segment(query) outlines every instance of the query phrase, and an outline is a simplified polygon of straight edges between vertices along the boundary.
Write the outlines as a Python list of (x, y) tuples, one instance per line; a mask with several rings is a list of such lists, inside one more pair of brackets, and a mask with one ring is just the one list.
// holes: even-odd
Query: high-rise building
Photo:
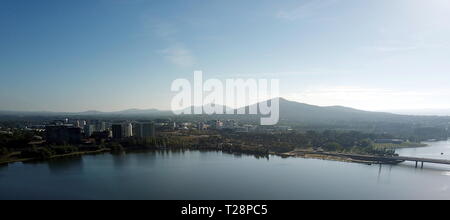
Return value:
[(124, 127), (120, 124), (116, 124), (112, 125), (112, 135), (114, 139), (121, 139), (123, 138), (123, 134), (122, 127)]
[(101, 132), (106, 130), (106, 122), (105, 122), (98, 120), (92, 120), (91, 119), (90, 124), (93, 124), (95, 127), (95, 131), (97, 131)]
[(102, 132), (106, 130), (106, 122), (100, 122), (97, 126), (97, 131), (101, 131)]
[(142, 129), (141, 128), (142, 132), (142, 137), (146, 138), (149, 137), (155, 137), (155, 125), (152, 123), (143, 123), (142, 125), (141, 123)]
[(138, 123), (136, 124), (134, 124), (133, 127), (133, 136), (140, 138), (144, 137), (143, 136), (142, 128), (142, 124)]
[(133, 136), (141, 138), (155, 137), (155, 127), (154, 123), (138, 123), (133, 125)]
[(91, 124), (87, 125), (85, 125), (84, 128), (84, 132), (86, 137), (90, 137), (94, 132), (95, 130), (95, 126)]
[(131, 123), (128, 123), (124, 125), (123, 136), (125, 137), (129, 137), (133, 136), (133, 127)]
[(85, 120), (80, 120), (78, 124), (78, 127), (82, 129), (85, 128), (83, 127), (87, 125), (87, 124)]

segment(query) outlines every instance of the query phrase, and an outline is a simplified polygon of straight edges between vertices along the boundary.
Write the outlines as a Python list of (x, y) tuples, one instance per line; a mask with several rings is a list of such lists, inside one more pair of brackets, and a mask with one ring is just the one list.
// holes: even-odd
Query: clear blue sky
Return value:
[(96, 110), (109, 111), (133, 108), (150, 108), (169, 109), (171, 96), (170, 85), (175, 78), (192, 78), (193, 70), (203, 70), (207, 78), (247, 77), (252, 78), (280, 78), (282, 88), (281, 95), (289, 99), (320, 105), (341, 105), (370, 110), (421, 108), (450, 108), (450, 1), (442, 0), (257, 0), (97, 0), (0, 0), (0, 110), (30, 110), (73, 111)]

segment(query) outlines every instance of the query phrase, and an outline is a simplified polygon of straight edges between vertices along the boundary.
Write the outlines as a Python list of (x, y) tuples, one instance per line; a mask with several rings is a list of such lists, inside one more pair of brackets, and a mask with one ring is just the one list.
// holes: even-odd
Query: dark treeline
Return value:
[(29, 147), (29, 143), (34, 139), (35, 133), (26, 131), (17, 130), (12, 134), (1, 133), (0, 136), (0, 156), (6, 155), (11, 152), (24, 149)]
[[(126, 139), (114, 144), (114, 148), (126, 150), (129, 149), (162, 149), (160, 148), (175, 149), (208, 150), (218, 150), (231, 153), (266, 154), (271, 152), (280, 153), (284, 153), (292, 151), (296, 149), (305, 149), (320, 150), (332, 152), (346, 152), (381, 155), (390, 155), (394, 154), (394, 150), (382, 149), (376, 149), (374, 146), (374, 140), (384, 138), (395, 138), (394, 136), (383, 134), (371, 134), (354, 131), (330, 131), (319, 132), (314, 131), (300, 132), (278, 133), (238, 133), (223, 131), (212, 133), (208, 135), (193, 136), (189, 134), (172, 136), (160, 136), (156, 138), (147, 139), (131, 138)], [(108, 147), (113, 149), (113, 147), (109, 146)]]
[(248, 144), (262, 146), (272, 152), (276, 152), (280, 153), (292, 151), (296, 149), (311, 149), (338, 152), (349, 152), (373, 154), (393, 154), (394, 152), (387, 150), (378, 150), (374, 148), (374, 140), (381, 138), (394, 138), (393, 136), (384, 134), (381, 135), (364, 133), (355, 131), (333, 131), (329, 130), (327, 131), (319, 132), (315, 131), (282, 133), (274, 134), (253, 134), (243, 133), (223, 134), (223, 136), (232, 139), (239, 140), (244, 144)]
[(435, 123), (435, 124), (405, 123), (383, 122), (375, 122), (371, 123), (363, 122), (351, 122), (345, 123), (341, 122), (337, 122), (332, 124), (329, 123), (325, 124), (309, 124), (285, 123), (296, 130), (304, 132), (311, 130), (322, 132), (327, 130), (346, 131), (358, 131), (371, 134), (389, 134), (398, 138), (411, 141), (412, 142), (420, 142), (432, 139), (441, 140), (447, 140), (450, 134), (450, 131), (447, 124), (442, 124)]
[[(32, 158), (45, 159), (57, 155), (64, 155), (76, 152), (82, 152), (95, 151), (106, 149), (116, 152), (128, 150), (178, 149), (201, 150), (214, 150), (232, 153), (242, 153), (260, 155), (266, 155), (271, 152), (280, 153), (284, 153), (299, 149), (323, 150), (329, 152), (339, 152), (356, 153), (378, 155), (392, 155), (396, 152), (386, 149), (379, 149), (374, 146), (375, 139), (386, 139), (397, 138), (399, 137), (387, 134), (376, 134), (353, 131), (327, 130), (323, 131), (309, 131), (301, 132), (297, 131), (274, 133), (238, 133), (225, 130), (221, 131), (209, 131), (204, 133), (192, 132), (161, 134), (153, 138), (140, 138), (132, 137), (119, 140), (109, 140), (88, 145), (64, 145), (60, 146), (43, 144), (33, 144), (34, 138), (38, 135), (46, 135), (28, 131), (16, 130), (11, 134), (0, 134), (0, 156), (9, 154), (15, 152), (20, 152), (19, 158)], [(427, 129), (419, 131), (417, 135), (432, 133), (439, 132)]]
[(13, 134), (0, 134), (0, 147), (10, 148), (14, 149), (26, 147), (28, 143), (32, 141), (35, 134), (34, 132), (24, 131), (18, 130), (13, 132)]
[(229, 153), (239, 153), (259, 155), (266, 155), (269, 153), (269, 149), (265, 147), (243, 144), (236, 140), (230, 140), (222, 137), (221, 135), (214, 134), (212, 135), (197, 136), (187, 135), (182, 136), (176, 135), (162, 135), (155, 138), (138, 138), (134, 137), (108, 143), (104, 145), (106, 148), (110, 148), (114, 151), (135, 150), (143, 150), (166, 149), (178, 150), (182, 149), (187, 150), (210, 150), (221, 151)]

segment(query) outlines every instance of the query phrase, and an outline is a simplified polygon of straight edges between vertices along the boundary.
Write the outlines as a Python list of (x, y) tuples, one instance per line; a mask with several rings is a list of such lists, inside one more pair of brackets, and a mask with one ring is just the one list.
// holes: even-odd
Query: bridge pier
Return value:
[[(419, 161), (415, 161), (415, 168), (418, 168)], [(425, 162), (421, 161), (421, 169), (425, 168), (424, 167), (424, 163)]]

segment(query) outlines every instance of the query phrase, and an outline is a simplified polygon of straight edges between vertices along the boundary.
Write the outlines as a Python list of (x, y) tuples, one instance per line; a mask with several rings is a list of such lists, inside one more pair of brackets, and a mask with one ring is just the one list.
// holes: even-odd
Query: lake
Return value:
[[(185, 152), (153, 151), (141, 153), (130, 153), (121, 155), (103, 154), (35, 163), (15, 163), (0, 167), (0, 199), (130, 199), (225, 200), (334, 199), (450, 199), (450, 166), (426, 164), (424, 169), (415, 169), (413, 163), (404, 163), (396, 166), (384, 165), (369, 165), (311, 159), (291, 158), (284, 159), (276, 156), (265, 158), (243, 155), (239, 156), (216, 152), (183, 151)], [(429, 143), (431, 147), (404, 149), (396, 151), (403, 156), (412, 156), (450, 159), (450, 141)]]

